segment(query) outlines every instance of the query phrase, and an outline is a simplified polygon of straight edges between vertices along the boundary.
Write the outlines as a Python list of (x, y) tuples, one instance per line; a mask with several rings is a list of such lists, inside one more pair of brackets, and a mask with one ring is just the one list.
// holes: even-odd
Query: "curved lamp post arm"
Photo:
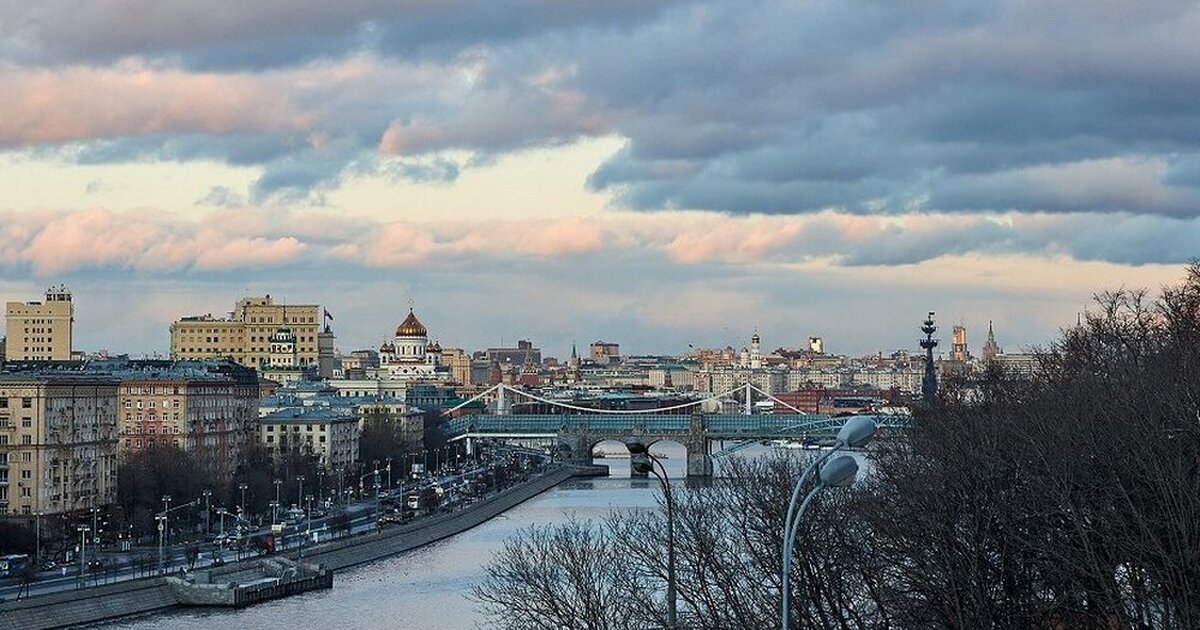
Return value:
[[(675, 630), (677, 626), (676, 561), (675, 562), (674, 502), (666, 471), (661, 461), (647, 451), (646, 456), (651, 463), (650, 471), (658, 480), (662, 486), (667, 510), (668, 548), (668, 569), (667, 583), (668, 625), (669, 630)], [(658, 470), (654, 469), (654, 465), (658, 465)]]
[[(831, 449), (815, 460), (806, 468), (801, 476), (794, 485), (785, 517), (781, 568), (781, 583), (783, 592), (787, 593), (788, 573), (792, 548), (792, 543), (795, 536), (796, 507), (803, 487), (821, 464), (846, 445), (842, 440), (837, 440)], [(804, 499), (806, 505), (808, 499)]]
[(787, 528), (790, 533), (789, 540), (785, 540), (785, 547), (782, 572), (782, 600), (781, 609), (782, 629), (787, 630), (789, 626), (790, 598), (789, 580), (793, 546), (790, 538), (794, 537), (795, 531), (812, 500), (818, 493), (826, 487), (825, 483), (819, 479), (817, 483), (804, 499), (796, 513), (787, 524)]

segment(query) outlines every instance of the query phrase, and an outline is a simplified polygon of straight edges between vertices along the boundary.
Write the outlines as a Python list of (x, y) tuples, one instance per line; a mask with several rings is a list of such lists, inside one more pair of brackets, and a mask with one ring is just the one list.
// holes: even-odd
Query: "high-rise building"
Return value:
[(955, 325), (952, 329), (952, 342), (951, 351), (949, 357), (951, 361), (962, 362), (966, 362), (970, 356), (968, 348), (967, 337), (967, 328), (963, 325)]
[(620, 362), (620, 348), (618, 343), (607, 342), (603, 341), (596, 341), (590, 345), (590, 355), (593, 361), (599, 365), (607, 365)]
[(118, 380), (109, 376), (29, 373), (0, 374), (0, 514), (60, 514), (108, 505), (116, 500), (118, 450)]
[(6, 338), (5, 359), (11, 361), (70, 361), (73, 341), (73, 305), (71, 293), (64, 285), (47, 289), (44, 301), (8, 302), (6, 306)]
[(989, 320), (988, 334), (987, 339), (984, 345), (981, 353), (981, 357), (984, 362), (989, 362), (994, 360), (1002, 352), (995, 339), (993, 329), (992, 322)]
[(246, 367), (261, 369), (271, 364), (273, 337), (278, 337), (281, 332), (291, 337), (296, 367), (302, 369), (318, 369), (324, 377), (332, 376), (333, 354), (333, 333), (324, 321), (330, 317), (316, 305), (290, 305), (276, 304), (269, 295), (261, 297), (249, 297), (238, 300), (228, 318), (214, 318), (212, 314), (184, 317), (170, 325), (171, 358), (175, 360), (229, 358)]

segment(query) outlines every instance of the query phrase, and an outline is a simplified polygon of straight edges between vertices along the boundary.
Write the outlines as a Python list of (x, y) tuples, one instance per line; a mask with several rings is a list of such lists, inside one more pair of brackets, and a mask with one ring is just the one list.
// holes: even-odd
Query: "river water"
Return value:
[[(562, 523), (573, 515), (582, 518), (600, 518), (613, 509), (654, 509), (660, 487), (656, 480), (629, 479), (629, 459), (595, 460), (599, 463), (610, 463), (611, 477), (569, 481), (473, 529), (415, 551), (336, 573), (334, 588), (257, 605), (238, 611), (202, 610), (167, 613), (106, 624), (105, 628), (149, 630), (163, 628), (297, 630), (301, 628), (337, 629), (346, 628), (402, 628), (408, 630), (437, 630), (486, 627), (486, 619), (466, 596), (484, 577), (483, 566), (509, 537), (532, 524)], [(672, 480), (685, 476), (684, 448), (672, 443), (658, 443), (652, 450), (668, 456), (663, 462)]]

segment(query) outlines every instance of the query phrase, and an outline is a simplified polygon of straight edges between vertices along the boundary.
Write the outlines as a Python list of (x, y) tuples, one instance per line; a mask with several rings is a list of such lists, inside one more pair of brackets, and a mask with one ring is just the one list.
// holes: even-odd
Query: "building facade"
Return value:
[(65, 361), (71, 359), (73, 336), (73, 304), (71, 292), (64, 286), (47, 289), (44, 301), (10, 302), (6, 303), (6, 336), (5, 359), (12, 361)]
[(288, 454), (309, 455), (316, 457), (319, 464), (329, 471), (345, 470), (358, 460), (360, 431), (359, 419), (351, 407), (293, 407), (270, 413), (258, 420), (258, 442), (275, 461)]
[(84, 510), (113, 503), (116, 498), (118, 454), (118, 383), (114, 378), (72, 375), (0, 374), (0, 515), (59, 514)]
[[(321, 374), (327, 378), (332, 375), (333, 357), (333, 332), (325, 323), (327, 317), (318, 305), (276, 305), (269, 294), (261, 297), (249, 297), (238, 300), (228, 318), (214, 318), (212, 314), (184, 317), (170, 325), (171, 358), (175, 360), (229, 358), (246, 367), (260, 369), (271, 365), (273, 338), (285, 327), (292, 338), (296, 366), (302, 369), (329, 370), (331, 374)], [(321, 352), (329, 354), (323, 360)]]
[(618, 343), (608, 342), (599, 340), (590, 344), (589, 350), (591, 359), (598, 365), (607, 365), (620, 363), (620, 347)]
[(237, 470), (254, 440), (259, 397), (257, 378), (253, 370), (232, 363), (188, 362), (144, 362), (118, 374), (121, 379), (119, 394), (121, 452), (134, 452), (159, 445), (171, 445), (193, 454), (219, 478), (228, 480)]

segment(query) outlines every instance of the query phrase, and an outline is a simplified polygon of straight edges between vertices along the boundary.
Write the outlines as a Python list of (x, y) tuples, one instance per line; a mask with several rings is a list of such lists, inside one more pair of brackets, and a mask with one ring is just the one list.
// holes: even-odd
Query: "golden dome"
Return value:
[(415, 316), (410, 307), (410, 312), (405, 320), (396, 328), (396, 337), (427, 337), (427, 330)]

